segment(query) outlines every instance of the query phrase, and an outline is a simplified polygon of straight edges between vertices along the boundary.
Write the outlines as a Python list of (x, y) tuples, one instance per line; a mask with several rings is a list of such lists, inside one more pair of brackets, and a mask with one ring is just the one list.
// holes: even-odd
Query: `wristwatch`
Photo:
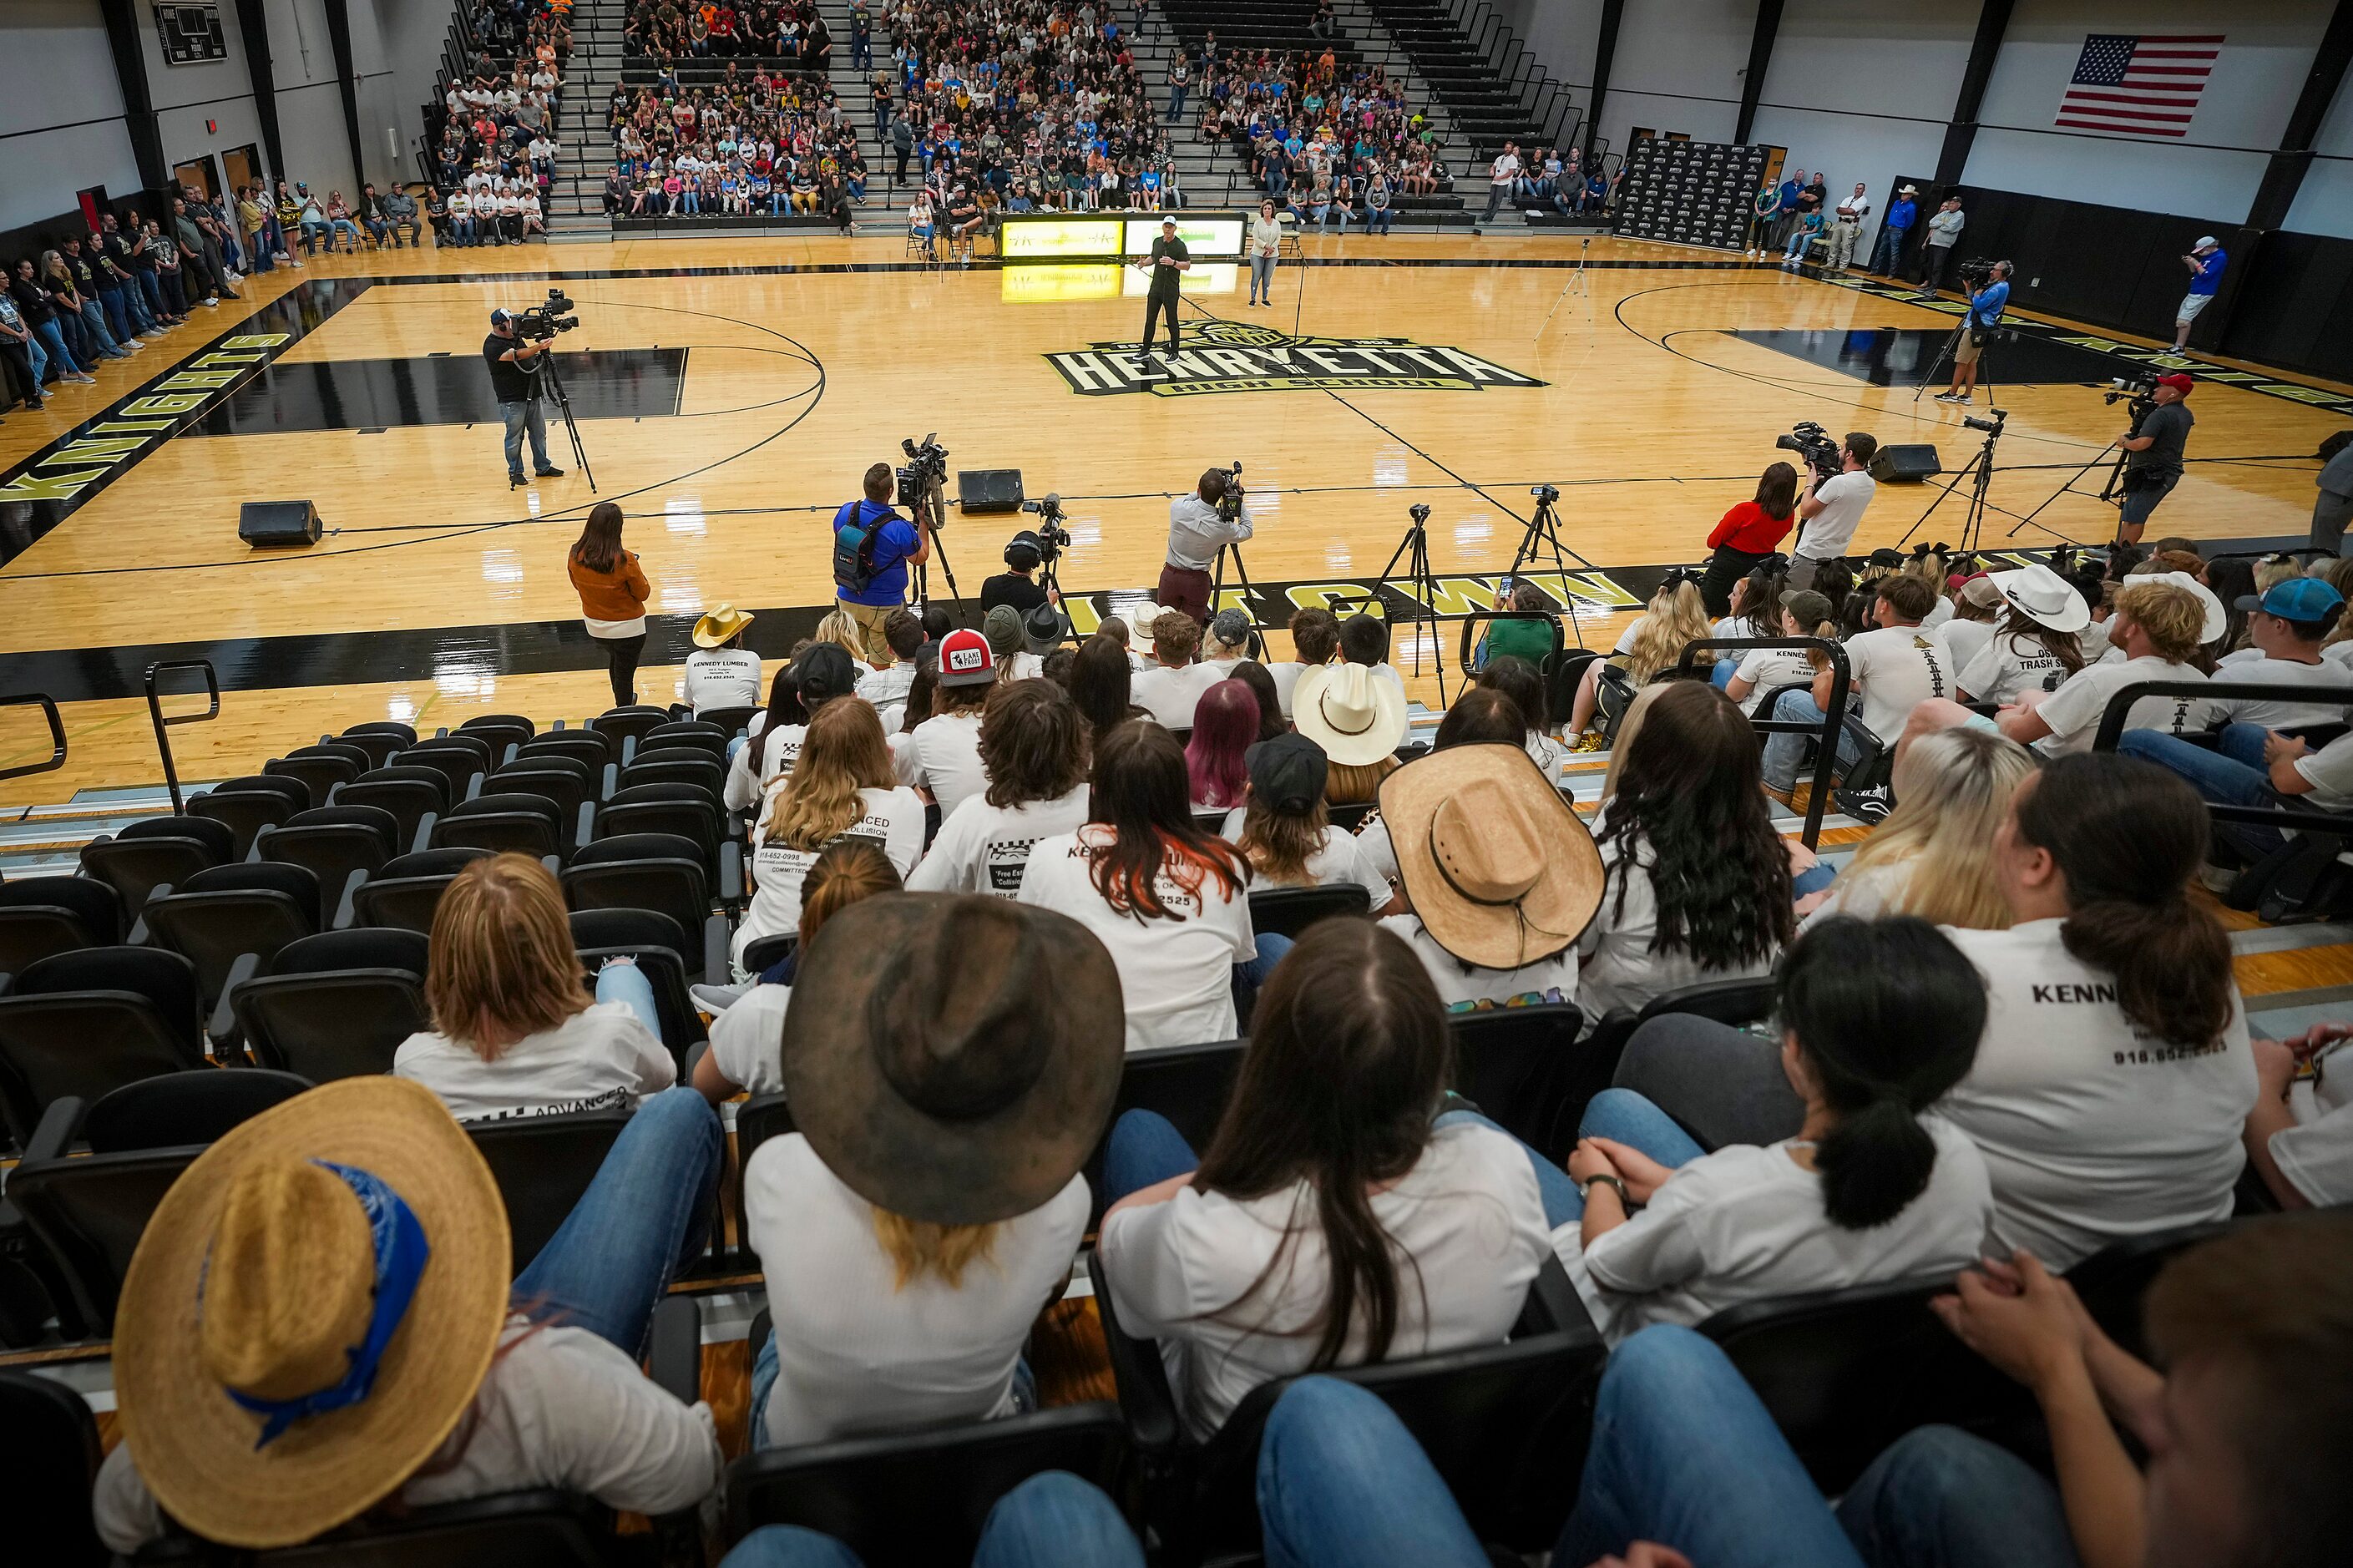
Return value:
[(1579, 1184), (1580, 1200), (1589, 1201), (1589, 1189), (1595, 1185), (1606, 1185), (1616, 1193), (1622, 1205), (1630, 1208), (1633, 1205), (1622, 1178), (1613, 1174), (1604, 1173), (1593, 1176)]

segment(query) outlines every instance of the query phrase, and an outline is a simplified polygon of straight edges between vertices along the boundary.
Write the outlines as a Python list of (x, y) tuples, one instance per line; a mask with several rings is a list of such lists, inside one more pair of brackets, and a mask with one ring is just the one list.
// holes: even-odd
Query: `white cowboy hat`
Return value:
[(2026, 568), (1992, 574), (1987, 580), (2009, 606), (2054, 632), (2078, 633), (2090, 623), (2090, 608), (2073, 586), (2045, 564), (2031, 564)]
[(2228, 615), (2220, 598), (2205, 584), (2190, 574), (2183, 572), (2168, 572), (2149, 574), (2138, 580), (2169, 584), (2188, 590), (2200, 600), (2204, 613), (2203, 626), (2200, 638), (2201, 645), (2216, 641), (2223, 636), (2228, 626)]
[(1296, 731), (1322, 744), (1332, 763), (1355, 766), (1370, 766), (1394, 752), (1408, 731), (1405, 699), (1397, 685), (1376, 675), (1370, 667), (1351, 663), (1314, 667), (1301, 674), (1293, 700)]

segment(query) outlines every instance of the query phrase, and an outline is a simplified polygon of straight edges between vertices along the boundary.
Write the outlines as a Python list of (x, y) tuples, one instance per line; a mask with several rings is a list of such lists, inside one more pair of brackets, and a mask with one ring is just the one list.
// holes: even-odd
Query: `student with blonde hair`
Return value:
[(461, 1121), (629, 1106), (676, 1083), (676, 1065), (659, 1037), (652, 989), (633, 962), (618, 958), (603, 966), (594, 997), (585, 986), (560, 889), (540, 860), (510, 853), (475, 860), (450, 881), (435, 910), (425, 991), (433, 1027), (411, 1036), (396, 1049), (393, 1072), (430, 1088)]
[(1957, 728), (1920, 738), (1900, 752), (1893, 770), (1896, 807), (1869, 836), (1806, 922), (1810, 927), (1837, 913), (1870, 918), (1898, 914), (1916, 916), (1936, 925), (1999, 930), (2010, 924), (2010, 913), (1994, 877), (1991, 844), (2019, 783), (2033, 770), (2032, 759), (2025, 748), (1994, 732)]
[(860, 699), (843, 698), (828, 703), (813, 717), (794, 770), (769, 798), (765, 816), (753, 832), (756, 846), (749, 873), (754, 885), (753, 900), (734, 940), (733, 955), (741, 979), (750, 979), (743, 971), (744, 955), (755, 940), (798, 928), (804, 880), (822, 851), (843, 838), (861, 838), (880, 844), (902, 879), (923, 853), (924, 812), (913, 790), (895, 784), (892, 757), (873, 708)]
[[(1688, 643), (1711, 637), (1713, 624), (1705, 608), (1695, 574), (1676, 569), (1666, 574), (1642, 613), (1624, 629), (1609, 658), (1620, 660), (1630, 683), (1639, 689), (1662, 671), (1678, 664)], [(1603, 660), (1589, 662), (1574, 698), (1567, 733), (1576, 739), (1580, 749), (1599, 749), (1583, 741), (1597, 709), (1599, 675)], [(1701, 665), (1713, 665), (1713, 655), (1703, 655)]]

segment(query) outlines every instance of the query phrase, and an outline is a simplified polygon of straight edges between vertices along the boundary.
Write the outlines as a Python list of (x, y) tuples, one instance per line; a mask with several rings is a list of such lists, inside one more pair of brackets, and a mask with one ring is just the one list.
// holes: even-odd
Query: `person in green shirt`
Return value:
[(1559, 627), (1540, 588), (1524, 581), (1497, 595), (1496, 611), (1544, 616), (1540, 619), (1495, 619), (1488, 626), (1484, 664), (1504, 655), (1514, 656), (1538, 668), (1556, 648)]

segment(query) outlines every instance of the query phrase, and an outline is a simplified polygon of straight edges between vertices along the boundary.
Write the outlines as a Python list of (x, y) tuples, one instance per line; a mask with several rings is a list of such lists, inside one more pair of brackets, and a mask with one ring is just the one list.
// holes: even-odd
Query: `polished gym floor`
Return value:
[[(224, 686), (219, 720), (173, 731), (185, 779), (216, 779), (361, 719), (396, 717), (429, 730), (491, 710), (577, 721), (607, 703), (601, 661), (582, 636), (564, 556), (594, 500), (617, 500), (655, 592), (643, 700), (671, 699), (692, 617), (720, 602), (762, 611), (754, 646), (780, 655), (831, 596), (827, 521), (870, 465), (934, 429), (957, 469), (1018, 468), (1029, 495), (1061, 495), (1074, 540), (1060, 570), (1082, 626), (1156, 579), (1169, 500), (1209, 466), (1242, 462), (1259, 531), (1243, 554), (1260, 619), (1371, 590), (1423, 502), (1440, 609), (1472, 608), (1524, 543), (1538, 484), (1558, 485), (1560, 559), (1541, 555), (1537, 580), (1577, 604), (1587, 640), (1610, 637), (1663, 566), (1700, 559), (1709, 526), (1752, 487), (1794, 421), (1936, 447), (1947, 468), (1967, 467), (1983, 441), (1955, 409), (1915, 392), (1949, 335), (1956, 305), (1707, 252), (1607, 239), (1314, 237), (1279, 272), (1274, 309), (1251, 308), (1233, 268), (1198, 268), (1176, 376), (1139, 381), (1140, 276), (1108, 268), (930, 268), (892, 239), (723, 239), (342, 254), (267, 274), (127, 362), (0, 423), (0, 688), (57, 697), (71, 744), (65, 769), (0, 783), (0, 803), (22, 805), (161, 779), (142, 678), (159, 660), (207, 658)], [(2101, 399), (2107, 376), (2170, 359), (2161, 349), (2029, 320), (1991, 358), (2009, 422), (1996, 449), (1980, 541), (1989, 550), (2105, 541), (2114, 511), (2095, 499), (2124, 412)], [(2348, 389), (2201, 360), (2190, 469), (2152, 531), (2242, 541), (2303, 533), (2321, 437), (2353, 421)], [(559, 284), (578, 302), (560, 354), (595, 491), (558, 423), (549, 454), (567, 475), (510, 491), (480, 349), (490, 309), (528, 305)], [(1883, 486), (1854, 547), (1965, 539), (1968, 484), (1935, 506), (1940, 482)], [(1018, 521), (951, 509), (932, 596), (974, 595)], [(243, 501), (312, 500), (328, 531), (311, 549), (252, 551), (237, 537)], [(0, 768), (48, 754), (35, 715), (0, 710)]]

